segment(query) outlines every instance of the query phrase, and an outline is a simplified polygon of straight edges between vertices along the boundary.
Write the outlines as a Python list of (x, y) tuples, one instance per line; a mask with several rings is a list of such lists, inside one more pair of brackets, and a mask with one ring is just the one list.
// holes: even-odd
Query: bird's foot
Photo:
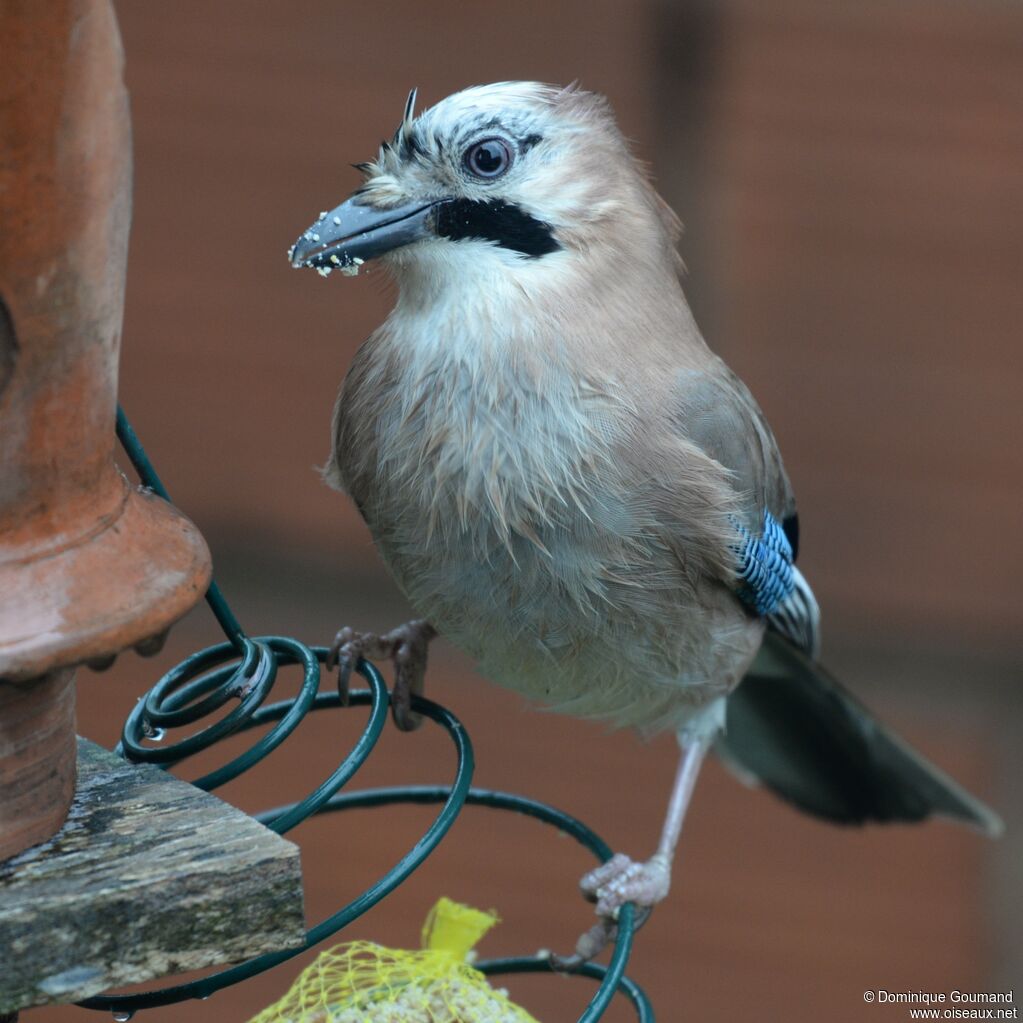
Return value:
[(554, 956), (555, 968), (570, 969), (594, 958), (617, 936), (617, 920), (621, 907), (630, 902), (636, 906), (634, 929), (638, 930), (648, 919), (654, 906), (665, 898), (669, 891), (671, 876), (670, 861), (666, 856), (658, 855), (643, 863), (637, 863), (624, 854), (616, 854), (611, 860), (583, 876), (579, 884), (585, 897), (595, 904), (595, 911), (601, 920), (579, 938), (574, 955), (566, 957)]
[(415, 620), (404, 624), (383, 635), (372, 633), (359, 633), (349, 627), (338, 630), (325, 662), (327, 669), (338, 668), (338, 690), (343, 704), (347, 703), (351, 674), (360, 659), (391, 659), (395, 669), (395, 679), (391, 695), (392, 718), (401, 731), (410, 731), (420, 727), (421, 716), (411, 711), (411, 696), (422, 694), (427, 660), (428, 644), (437, 634), (431, 625), (423, 620)]
[(595, 903), (595, 912), (601, 917), (616, 920), (621, 907), (630, 901), (640, 907), (651, 908), (666, 897), (670, 888), (671, 872), (670, 863), (666, 857), (658, 855), (643, 863), (638, 863), (621, 853), (615, 855), (608, 861), (585, 875), (580, 882), (580, 888), (587, 899)]

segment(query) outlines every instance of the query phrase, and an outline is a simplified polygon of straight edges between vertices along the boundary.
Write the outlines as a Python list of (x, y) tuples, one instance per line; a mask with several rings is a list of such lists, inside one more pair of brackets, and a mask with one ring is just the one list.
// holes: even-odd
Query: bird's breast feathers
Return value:
[[(651, 466), (636, 465), (630, 439), (645, 426), (625, 393), (608, 380), (583, 379), (547, 352), (542, 363), (522, 347), (448, 335), (443, 347), (390, 322), (360, 350), (338, 399), (329, 480), (348, 491), (363, 512), (385, 560), (409, 599), (445, 636), (475, 657), (488, 677), (570, 712), (643, 727), (678, 727), (692, 712), (736, 683), (759, 643), (762, 626), (742, 612), (715, 568), (702, 563), (699, 551), (720, 549), (722, 525), (714, 516), (672, 507)], [(718, 504), (722, 520), (728, 508), (724, 471), (703, 478), (712, 493), (693, 496), (697, 505)], [(697, 453), (678, 441), (666, 455), (665, 472)], [(688, 544), (674, 544), (666, 518), (688, 521)], [(703, 520), (708, 536), (697, 536)]]

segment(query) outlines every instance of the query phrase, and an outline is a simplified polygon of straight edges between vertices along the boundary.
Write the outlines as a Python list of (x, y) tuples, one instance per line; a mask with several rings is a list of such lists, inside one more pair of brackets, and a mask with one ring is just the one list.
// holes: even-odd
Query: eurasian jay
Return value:
[(771, 429), (744, 383), (706, 346), (679, 285), (678, 222), (630, 153), (605, 99), (588, 92), (524, 81), (467, 88), (414, 118), (414, 90), (398, 130), (373, 162), (357, 165), (365, 180), (348, 201), (319, 217), (289, 253), (293, 266), (355, 273), (366, 259), (383, 262), (399, 284), (396, 307), (356, 354), (337, 400), (326, 480), (355, 500), (388, 567), (422, 619), (381, 636), (339, 631), (333, 650), (343, 687), (358, 657), (390, 657), (395, 663), (394, 715), (401, 727), (415, 726), (409, 694), (421, 691), (427, 644), (438, 633), (474, 658), (482, 675), (568, 714), (677, 736), (683, 750), (659, 846), (645, 863), (619, 855), (581, 880), (601, 922), (579, 942), (579, 956), (591, 957), (605, 940), (623, 903), (649, 908), (667, 895), (674, 849), (701, 762), (711, 746), (743, 779), (758, 781), (806, 812), (840, 823), (916, 821), (937, 813), (997, 834), (1001, 823), (991, 811), (884, 728), (818, 664), (819, 614), (812, 591), (795, 564), (799, 532), (794, 497)]

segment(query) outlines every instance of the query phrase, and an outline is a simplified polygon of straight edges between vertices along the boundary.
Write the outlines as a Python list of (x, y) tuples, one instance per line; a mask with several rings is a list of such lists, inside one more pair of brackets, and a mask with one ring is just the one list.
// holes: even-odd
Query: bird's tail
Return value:
[(744, 781), (761, 783), (805, 812), (839, 823), (918, 821), (934, 815), (950, 818), (973, 826), (994, 837), (1004, 829), (999, 816), (887, 729), (826, 671), (780, 636), (769, 631), (749, 674), (728, 698), (726, 729), (716, 741), (715, 751)]

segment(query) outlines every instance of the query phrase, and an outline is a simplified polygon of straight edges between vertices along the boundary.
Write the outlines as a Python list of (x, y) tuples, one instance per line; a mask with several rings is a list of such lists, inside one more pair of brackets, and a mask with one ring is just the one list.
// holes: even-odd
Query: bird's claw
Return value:
[(579, 883), (585, 897), (596, 904), (595, 909), (598, 916), (616, 920), (621, 906), (631, 902), (640, 907), (651, 908), (666, 897), (670, 888), (671, 873), (667, 857), (657, 856), (639, 864), (623, 854), (617, 854), (607, 862), (584, 876)]
[(633, 930), (639, 930), (650, 917), (653, 907), (666, 896), (670, 887), (670, 865), (667, 858), (659, 855), (644, 863), (637, 863), (623, 854), (617, 854), (608, 861), (584, 876), (580, 882), (580, 889), (587, 900), (594, 903), (599, 921), (579, 938), (574, 955), (568, 956), (552, 955), (551, 960), (554, 969), (570, 971), (598, 956), (608, 944), (616, 939), (618, 931), (617, 919), (622, 906), (631, 903), (636, 907)]
[(400, 731), (413, 731), (421, 725), (422, 717), (411, 710), (412, 696), (423, 692), (429, 642), (437, 633), (426, 621), (416, 620), (405, 624), (383, 635), (355, 632), (350, 626), (339, 630), (325, 660), (325, 666), (329, 669), (338, 668), (338, 690), (341, 703), (347, 705), (351, 673), (361, 658), (388, 658), (394, 663), (395, 679), (391, 695), (392, 718)]
[(338, 669), (337, 688), (341, 705), (348, 707), (351, 673), (363, 655), (363, 637), (347, 626), (337, 632), (325, 660), (325, 667), (329, 670)]
[[(567, 956), (553, 954), (549, 957), (552, 968), (560, 972), (570, 972), (599, 956), (605, 947), (616, 940), (618, 936), (618, 925), (616, 921), (604, 916), (578, 939), (574, 954)], [(652, 913), (652, 907), (647, 906), (636, 908), (632, 932), (638, 931), (647, 921)]]
[(549, 960), (552, 968), (559, 972), (572, 972), (598, 956), (601, 952), (617, 935), (617, 925), (609, 920), (601, 920), (595, 924), (578, 939), (574, 953), (565, 957), (555, 953), (550, 955)]

